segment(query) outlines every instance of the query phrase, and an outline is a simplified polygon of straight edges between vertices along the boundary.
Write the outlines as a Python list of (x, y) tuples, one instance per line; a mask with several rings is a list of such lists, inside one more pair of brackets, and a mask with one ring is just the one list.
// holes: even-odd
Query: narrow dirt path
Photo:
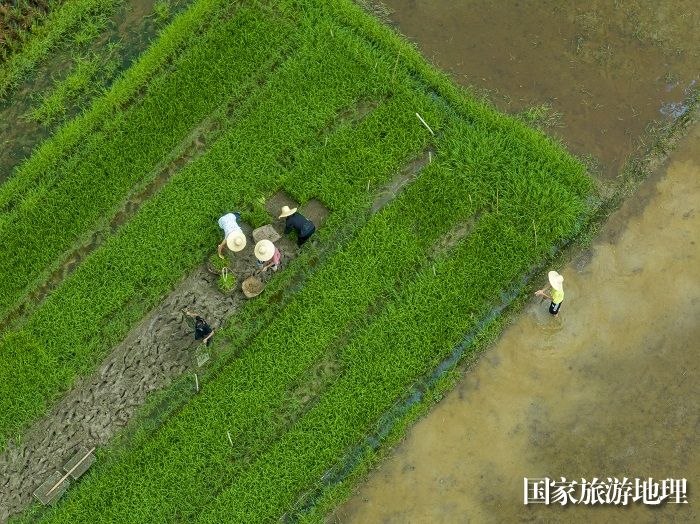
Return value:
[[(233, 294), (224, 295), (216, 288), (217, 276), (201, 266), (191, 274), (146, 317), (129, 334), (113, 351), (94, 373), (79, 380), (68, 394), (46, 415), (24, 433), (20, 444), (10, 443), (0, 459), (0, 523), (20, 512), (32, 502), (32, 493), (54, 470), (59, 469), (81, 447), (104, 446), (120, 430), (125, 427), (151, 392), (165, 388), (177, 377), (189, 369), (197, 369), (194, 357), (197, 344), (182, 312), (185, 307), (198, 312), (216, 329), (229, 317), (235, 314), (245, 300), (239, 285)], [(253, 243), (249, 242), (244, 251), (232, 259), (233, 271), (241, 282), (241, 276), (250, 274), (254, 266)], [(283, 254), (283, 267), (296, 256), (297, 249), (288, 239), (282, 238), (276, 243)]]

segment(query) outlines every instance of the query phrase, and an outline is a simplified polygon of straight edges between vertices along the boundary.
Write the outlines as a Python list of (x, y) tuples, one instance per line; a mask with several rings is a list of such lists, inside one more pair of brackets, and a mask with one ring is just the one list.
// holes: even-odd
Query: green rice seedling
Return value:
[[(0, 272), (12, 270), (17, 278), (1, 282), (0, 315), (20, 297), (25, 287), (59, 256), (109, 213), (115, 214), (128, 191), (144, 177), (154, 175), (153, 170), (165, 153), (175, 147), (197, 123), (227, 100), (244, 93), (248, 85), (242, 81), (261, 69), (262, 76), (269, 70), (270, 62), (276, 59), (289, 33), (285, 22), (266, 19), (260, 11), (242, 9), (237, 17), (218, 26), (197, 46), (191, 49), (176, 72), (151, 84), (148, 95), (140, 105), (114, 117), (103, 131), (92, 135), (61, 170), (52, 174), (57, 181), (35, 199), (27, 198), (0, 222), (0, 235), (6, 233), (6, 250), (0, 256)], [(50, 245), (39, 246), (43, 228), (51, 228), (54, 240)], [(164, 112), (169, 118), (151, 118), (157, 112)], [(269, 35), (264, 41), (257, 36), (258, 31)], [(259, 45), (251, 45), (254, 39)]]
[[(44, 400), (59, 395), (79, 375), (87, 372), (220, 241), (215, 218), (232, 206), (254, 210), (260, 197), (284, 188), (302, 202), (315, 196), (334, 210), (316, 236), (329, 252), (275, 312), (254, 323), (261, 309), (247, 303), (240, 317), (246, 334), (236, 337), (237, 325), (221, 331), (232, 340), (214, 371), (201, 377), (204, 388), (121, 454), (102, 453), (100, 465), (43, 518), (48, 522), (265, 522), (293, 510), (300, 494), (317, 489), (326, 471), (371, 429), (379, 416), (401, 397), (413, 381), (436, 366), (468, 333), (480, 330), (518, 292), (530, 269), (579, 229), (591, 183), (581, 165), (543, 135), (473, 99), (428, 66), (413, 48), (346, 0), (284, 0), (250, 15), (260, 24), (237, 26), (232, 21), (211, 27), (218, 47), (247, 45), (282, 49), (280, 53), (247, 51), (270, 71), (243, 95), (229, 114), (231, 125), (207, 151), (176, 174), (30, 315), (15, 344), (36, 345), (44, 353), (40, 393), (29, 388), (32, 416), (42, 412)], [(372, 215), (368, 182), (378, 188), (430, 145), (437, 155), (393, 200)], [(21, 377), (9, 375), (0, 384), (0, 435), (13, 435), (32, 419), (21, 411), (13, 391)], [(331, 349), (343, 371), (314, 389), (303, 381)], [(275, 41), (259, 41), (262, 32), (232, 44), (229, 29), (263, 28), (281, 18), (285, 33)], [(472, 222), (469, 235), (436, 252), (447, 234), (463, 222)], [(278, 277), (292, 279), (305, 272), (309, 247)], [(364, 99), (377, 102), (372, 111), (350, 123), (345, 113)], [(315, 397), (305, 405), (296, 401), (295, 391), (313, 389)], [(216, 65), (204, 60), (191, 62), (199, 77)], [(116, 113), (117, 129), (130, 130), (130, 114)], [(104, 149), (94, 146), (79, 159), (87, 165)], [(155, 93), (177, 77), (172, 75), (150, 84)], [(430, 124), (435, 137), (415, 119), (416, 111)], [(11, 369), (11, 361), (0, 351), (0, 369)], [(204, 81), (195, 87), (209, 92), (217, 86)]]
[[(90, 110), (69, 122), (55, 132), (51, 139), (44, 142), (15, 172), (12, 177), (0, 185), (0, 209), (4, 211), (15, 208), (19, 202), (36, 200), (35, 193), (43, 191), (53, 183), (52, 174), (61, 169), (67, 158), (72, 154), (98, 129), (123, 107), (128, 105), (145, 90), (145, 85), (153, 78), (162, 72), (166, 65), (177, 57), (182, 49), (187, 49), (202, 37), (207, 27), (230, 9), (230, 3), (223, 0), (197, 0), (189, 9), (179, 14), (172, 23), (161, 31), (159, 37), (115, 83), (104, 97), (95, 101)], [(0, 67), (0, 99), (3, 98), (2, 78), (4, 73)], [(1, 224), (8, 213), (2, 213), (0, 217)]]
[[(59, 44), (71, 31), (80, 26), (95, 27), (95, 20), (105, 20), (123, 0), (75, 0), (61, 4), (56, 10), (51, 10), (22, 46), (22, 51), (14, 54), (5, 62), (0, 65), (0, 100), (4, 99), (20, 83), (39, 61), (43, 60), (55, 46)], [(83, 36), (96, 33), (88, 31)]]
[(236, 284), (236, 277), (227, 267), (223, 268), (218, 280), (218, 284), (219, 290), (223, 293), (229, 293), (235, 288)]
[(171, 6), (169, 0), (158, 0), (154, 5), (153, 9), (153, 13), (158, 23), (163, 24), (170, 20), (171, 14)]
[(51, 125), (65, 116), (69, 108), (74, 106), (90, 96), (97, 93), (99, 86), (111, 79), (117, 69), (117, 60), (115, 56), (115, 51), (119, 47), (111, 46), (105, 59), (93, 53), (75, 59), (75, 64), (70, 74), (64, 80), (54, 82), (54, 86), (50, 92), (42, 96), (37, 107), (28, 114), (29, 118), (40, 123), (45, 126)]
[(209, 266), (215, 271), (220, 273), (226, 268), (228, 268), (228, 259), (219, 257), (217, 253), (213, 253), (209, 258)]

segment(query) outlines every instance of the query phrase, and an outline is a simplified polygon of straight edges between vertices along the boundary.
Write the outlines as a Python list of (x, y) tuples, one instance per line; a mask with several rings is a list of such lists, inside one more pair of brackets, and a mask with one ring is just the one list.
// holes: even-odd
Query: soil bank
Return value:
[[(700, 125), (695, 125), (661, 170), (642, 185), (637, 195), (612, 216), (591, 249), (563, 269), (566, 297), (559, 317), (553, 319), (537, 298), (465, 377), (463, 382), (410, 431), (406, 439), (347, 504), (337, 509), (328, 522), (357, 523), (566, 522), (699, 522), (697, 484), (700, 480), (700, 380), (700, 130)], [(523, 477), (562, 477), (572, 480), (613, 477), (688, 478), (688, 504), (648, 507), (639, 503), (624, 507), (523, 505)]]

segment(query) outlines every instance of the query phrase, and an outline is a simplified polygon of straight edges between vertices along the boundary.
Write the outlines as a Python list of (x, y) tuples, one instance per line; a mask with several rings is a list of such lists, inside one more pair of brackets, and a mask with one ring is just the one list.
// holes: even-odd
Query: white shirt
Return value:
[(223, 229), (224, 233), (224, 238), (228, 238), (230, 234), (237, 231), (241, 231), (241, 229), (237, 222), (235, 215), (233, 213), (229, 213), (219, 218), (218, 223), (219, 227)]

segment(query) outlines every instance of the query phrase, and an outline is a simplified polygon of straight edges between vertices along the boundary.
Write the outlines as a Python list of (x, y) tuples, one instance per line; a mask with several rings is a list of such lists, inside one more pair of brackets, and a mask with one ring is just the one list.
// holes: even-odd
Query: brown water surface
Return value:
[[(612, 216), (592, 248), (564, 269), (566, 297), (559, 317), (552, 318), (536, 298), (447, 398), (411, 430), (407, 438), (348, 503), (329, 517), (329, 522), (360, 523), (562, 522), (699, 522), (700, 442), (700, 204), (700, 125), (696, 125), (665, 167), (642, 185), (638, 195)], [(613, 477), (688, 478), (688, 504), (648, 507), (639, 503), (624, 507), (612, 507), (523, 505), (523, 477), (564, 477), (570, 480)]]
[(392, 11), (391, 20), (403, 34), (417, 43), (423, 54), (438, 66), (452, 72), (456, 82), (488, 90), (499, 109), (509, 112), (519, 112), (529, 107), (544, 104), (551, 105), (550, 119), (551, 131), (562, 139), (575, 154), (593, 156), (600, 162), (602, 175), (609, 179), (618, 175), (628, 155), (634, 152), (648, 124), (658, 119), (671, 118), (686, 110), (682, 104), (688, 88), (697, 82), (700, 71), (700, 48), (697, 44), (697, 29), (700, 25), (700, 8), (696, 0), (657, 1), (643, 0), (632, 2), (601, 0), (546, 0), (537, 2), (490, 0), (384, 0)]

